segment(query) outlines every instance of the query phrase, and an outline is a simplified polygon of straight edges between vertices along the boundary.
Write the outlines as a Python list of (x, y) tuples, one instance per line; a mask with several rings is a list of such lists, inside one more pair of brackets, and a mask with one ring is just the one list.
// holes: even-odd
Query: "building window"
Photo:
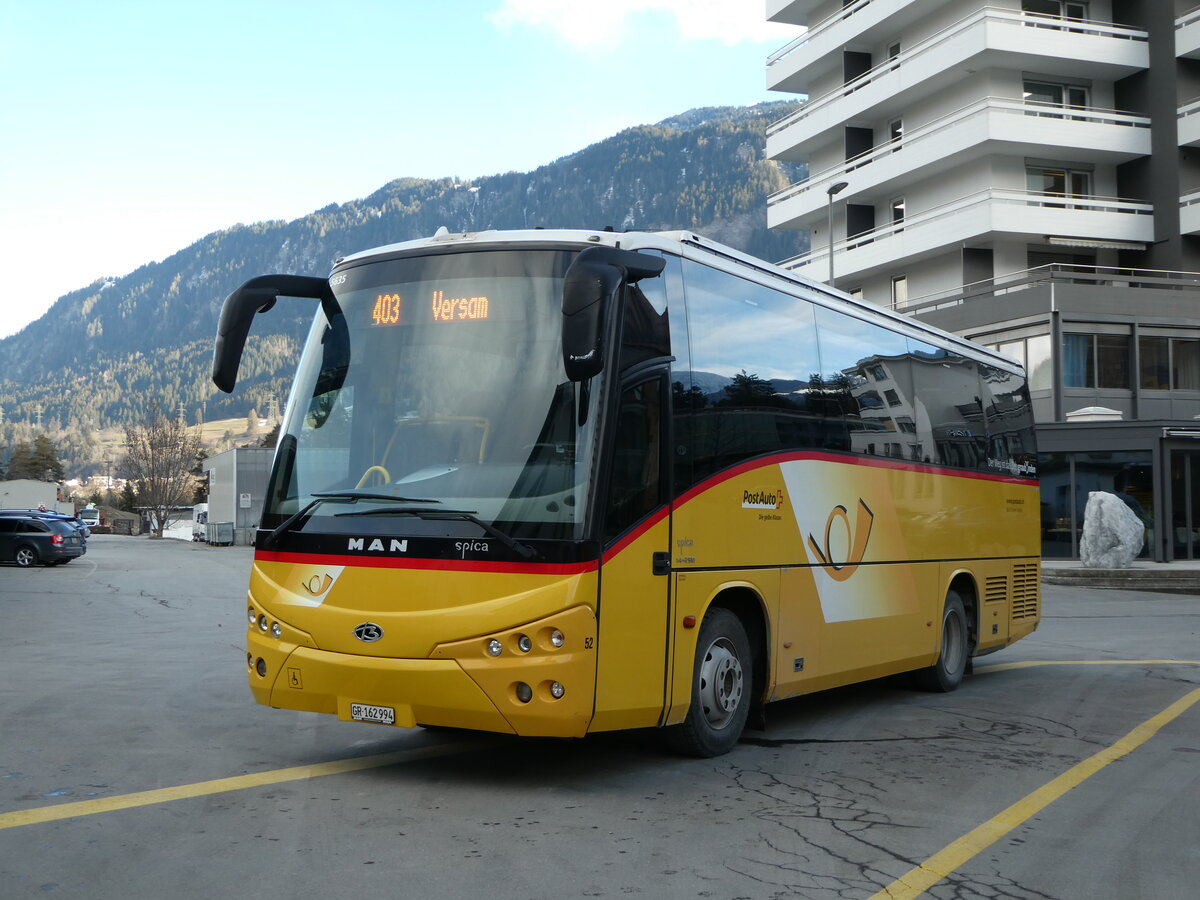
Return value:
[(891, 280), (891, 305), (893, 309), (906, 305), (908, 301), (908, 287), (906, 274), (905, 275), (893, 276)]
[(905, 202), (904, 198), (896, 198), (891, 203), (891, 219), (892, 223), (898, 223), (903, 221), (905, 217)]
[(1083, 2), (1069, 2), (1069, 0), (1022, 0), (1022, 10), (1026, 12), (1069, 19), (1083, 20), (1087, 18), (1088, 4)]
[(1091, 193), (1091, 175), (1090, 171), (1057, 168), (1027, 167), (1026, 171), (1027, 189), (1032, 192), (1062, 197), (1088, 197)]
[(1138, 343), (1140, 362), (1139, 382), (1143, 390), (1200, 390), (1200, 339), (1190, 338), (1172, 338), (1156, 336), (1141, 336)]
[(1063, 387), (1075, 388), (1129, 389), (1131, 385), (1129, 359), (1129, 335), (1065, 334), (1063, 340)]
[(903, 123), (901, 119), (898, 119), (891, 122), (888, 127), (889, 141), (894, 142), (901, 140), (903, 133)]
[(901, 45), (900, 41), (896, 41), (888, 45), (887, 54), (887, 59), (894, 59), (900, 55), (901, 49)]
[(1030, 104), (1064, 108), (1086, 108), (1089, 102), (1088, 89), (1083, 86), (1026, 80), (1023, 86), (1023, 99)]
[(860, 286), (849, 290), (847, 292), (849, 296), (856, 299), (861, 300), (863, 299), (863, 290)]

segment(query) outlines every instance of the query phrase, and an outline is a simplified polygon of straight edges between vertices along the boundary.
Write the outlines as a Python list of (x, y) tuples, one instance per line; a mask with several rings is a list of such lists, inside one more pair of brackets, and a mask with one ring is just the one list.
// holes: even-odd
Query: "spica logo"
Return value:
[(368, 622), (359, 625), (354, 630), (355, 637), (364, 642), (371, 643), (380, 640), (383, 636), (383, 629), (375, 623)]

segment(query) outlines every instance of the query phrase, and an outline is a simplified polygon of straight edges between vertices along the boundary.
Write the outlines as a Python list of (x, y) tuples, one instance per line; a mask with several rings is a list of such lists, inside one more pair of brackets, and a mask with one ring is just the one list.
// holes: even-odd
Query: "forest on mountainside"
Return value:
[(0, 448), (48, 434), (70, 473), (101, 470), (89, 437), (94, 431), (144, 421), (154, 408), (183, 415), (188, 423), (244, 416), (252, 409), (282, 408), (312, 311), (309, 303), (285, 301), (255, 325), (233, 396), (217, 392), (210, 379), (212, 344), (221, 304), (231, 291), (251, 276), (277, 272), (325, 276), (335, 258), (375, 246), (432, 235), (442, 225), (455, 232), (534, 227), (633, 230), (691, 230), (764, 259), (777, 260), (805, 251), (808, 235), (773, 232), (766, 227), (766, 196), (803, 177), (803, 168), (765, 159), (765, 127), (796, 108), (792, 101), (746, 107), (693, 110), (655, 125), (633, 128), (527, 173), (510, 172), (471, 180), (399, 178), (365, 198), (331, 205), (296, 220), (241, 224), (213, 233), (161, 261), (149, 263), (124, 276), (97, 282), (61, 297), (44, 317), (0, 342)]

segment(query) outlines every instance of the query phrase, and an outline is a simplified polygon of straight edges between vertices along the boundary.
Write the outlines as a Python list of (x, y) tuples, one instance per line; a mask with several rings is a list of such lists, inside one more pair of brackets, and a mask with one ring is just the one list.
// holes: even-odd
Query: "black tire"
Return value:
[(14, 556), (14, 560), (18, 567), (27, 568), (36, 565), (39, 561), (37, 549), (29, 545), (21, 545), (16, 548)]
[(682, 753), (703, 758), (715, 757), (728, 752), (736, 745), (744, 729), (752, 700), (753, 670), (752, 652), (745, 628), (739, 618), (731, 610), (716, 608), (706, 615), (700, 628), (694, 665), (690, 708), (684, 721), (670, 730), (671, 743)]
[(933, 666), (914, 673), (913, 680), (915, 686), (923, 690), (935, 692), (949, 692), (955, 690), (961, 682), (966, 671), (970, 655), (970, 633), (963, 602), (957, 591), (950, 589), (947, 595), (943, 612), (939, 656)]

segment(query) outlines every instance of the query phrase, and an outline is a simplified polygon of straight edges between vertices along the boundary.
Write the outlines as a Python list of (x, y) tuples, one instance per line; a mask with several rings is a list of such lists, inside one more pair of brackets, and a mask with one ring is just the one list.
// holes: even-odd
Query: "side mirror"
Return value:
[(241, 357), (252, 320), (256, 314), (270, 310), (280, 295), (320, 300), (328, 318), (340, 313), (327, 280), (319, 277), (284, 275), (266, 275), (250, 279), (228, 296), (222, 308), (215, 341), (212, 374), (213, 383), (223, 392), (230, 393), (234, 389)]
[(584, 381), (603, 371), (605, 363), (605, 334), (609, 308), (614, 308), (623, 283), (633, 283), (643, 278), (659, 276), (665, 267), (665, 259), (610, 247), (593, 247), (581, 251), (568, 269), (564, 279), (562, 310), (562, 344), (564, 367), (568, 379), (574, 382)]

